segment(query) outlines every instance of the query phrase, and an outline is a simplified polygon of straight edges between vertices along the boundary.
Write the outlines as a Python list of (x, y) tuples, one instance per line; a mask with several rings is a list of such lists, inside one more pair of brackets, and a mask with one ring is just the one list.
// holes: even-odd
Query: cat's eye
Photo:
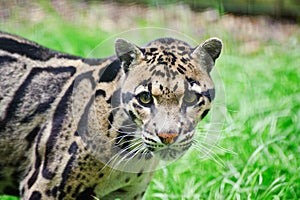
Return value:
[(143, 92), (139, 94), (138, 95), (138, 99), (141, 104), (145, 105), (149, 105), (153, 103), (153, 99), (151, 93), (149, 92)]
[(189, 106), (196, 104), (198, 100), (198, 95), (194, 92), (189, 92), (185, 93), (183, 100), (185, 104), (187, 104)]

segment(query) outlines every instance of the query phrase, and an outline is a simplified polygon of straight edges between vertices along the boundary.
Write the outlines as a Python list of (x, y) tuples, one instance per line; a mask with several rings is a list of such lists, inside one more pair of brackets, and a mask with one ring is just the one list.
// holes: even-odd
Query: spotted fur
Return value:
[(122, 39), (115, 40), (116, 55), (101, 59), (87, 59), (54, 51), (22, 38), (5, 33), (0, 32), (0, 183), (0, 192), (13, 195), (18, 195), (27, 200), (50, 199), (109, 199), (119, 198), (126, 199), (138, 199), (142, 198), (155, 168), (160, 160), (170, 161), (180, 158), (193, 143), (195, 125), (208, 113), (214, 97), (214, 86), (209, 74), (221, 50), (221, 41), (215, 38), (210, 39), (195, 48), (180, 40), (169, 38), (161, 38), (151, 42), (142, 48)]

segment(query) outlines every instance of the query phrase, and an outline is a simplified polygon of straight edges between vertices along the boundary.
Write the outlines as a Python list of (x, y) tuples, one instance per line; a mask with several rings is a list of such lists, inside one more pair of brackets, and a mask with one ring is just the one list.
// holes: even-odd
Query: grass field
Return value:
[[(191, 12), (187, 7), (177, 6), (162, 8), (119, 7), (115, 5), (85, 5), (84, 9), (79, 9), (81, 5), (73, 4), (66, 6), (52, 5), (39, 1), (33, 8), (26, 4), (22, 7), (15, 6), (11, 9), (7, 9), (9, 16), (3, 17), (4, 9), (0, 10), (1, 17), (0, 30), (17, 34), (33, 40), (48, 47), (65, 52), (82, 56), (90, 55), (99, 57), (106, 56), (112, 53), (113, 39), (109, 39), (100, 46), (98, 44), (115, 34), (134, 28), (155, 27), (172, 29), (185, 34), (200, 42), (209, 37), (216, 36), (221, 38), (224, 43), (224, 49), (221, 56), (217, 62), (213, 74), (217, 84), (217, 100), (215, 105), (216, 111), (208, 116), (199, 126), (199, 146), (192, 149), (184, 157), (168, 166), (157, 171), (146, 194), (146, 199), (221, 199), (264, 199), (300, 199), (300, 61), (300, 36), (299, 25), (282, 24), (260, 17), (253, 18), (225, 16), (211, 20), (214, 16), (212, 12), (204, 14)], [(147, 34), (148, 29), (138, 29), (139, 35), (137, 43), (146, 43), (154, 36), (162, 34), (176, 33), (165, 29), (163, 33), (157, 29), (151, 29), (157, 34)], [(210, 127), (216, 127), (222, 125), (215, 133), (218, 138), (217, 144), (206, 144), (202, 141), (212, 135), (204, 135)], [(18, 199), (13, 197), (0, 196), (0, 200), (13, 200)], [(205, 158), (203, 150), (213, 151)], [(113, 11), (118, 15), (113, 17), (108, 12)], [(221, 119), (214, 122), (214, 116)], [(121, 10), (128, 14), (122, 14)], [(200, 153), (197, 149), (203, 149)], [(68, 13), (73, 16), (72, 20)]]

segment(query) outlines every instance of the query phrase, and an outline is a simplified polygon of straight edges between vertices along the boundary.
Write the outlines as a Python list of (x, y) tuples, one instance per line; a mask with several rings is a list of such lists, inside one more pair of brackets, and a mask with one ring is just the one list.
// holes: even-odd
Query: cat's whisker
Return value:
[(200, 145), (198, 146), (194, 146), (194, 147), (198, 152), (203, 153), (204, 153), (204, 156), (206, 156), (211, 159), (216, 163), (222, 167), (225, 167), (225, 162), (210, 148), (208, 148), (202, 145), (200, 147)]
[[(131, 159), (132, 159), (139, 153), (140, 149), (141, 146), (142, 148), (143, 144), (141, 143), (139, 144), (137, 144), (133, 145), (133, 149), (132, 149), (122, 157), (119, 161), (119, 162), (114, 165), (114, 168), (118, 168), (121, 163), (126, 160), (128, 160), (124, 163), (123, 164), (124, 166), (122, 167), (125, 167)], [(136, 145), (138, 146), (135, 146)], [(137, 153), (134, 153), (135, 152)], [(132, 154), (133, 153), (135, 154)]]
[(229, 149), (227, 149), (217, 144), (203, 143), (199, 141), (195, 140), (193, 142), (194, 145), (201, 145), (201, 146), (205, 145), (215, 149), (224, 153), (228, 153), (233, 155), (237, 155), (237, 153)]

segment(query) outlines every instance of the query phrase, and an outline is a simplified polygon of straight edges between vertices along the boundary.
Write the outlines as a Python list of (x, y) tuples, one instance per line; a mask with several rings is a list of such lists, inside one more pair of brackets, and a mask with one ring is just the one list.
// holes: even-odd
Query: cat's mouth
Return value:
[(178, 159), (183, 156), (183, 154), (186, 152), (176, 149), (178, 148), (173, 148), (167, 147), (167, 148), (159, 150), (155, 152), (153, 152), (154, 156), (160, 159), (160, 160), (169, 161), (173, 161)]
[(192, 144), (192, 141), (193, 137), (189, 137), (185, 139), (181, 138), (179, 134), (174, 131), (169, 131), (171, 132), (164, 132), (156, 134), (158, 136), (156, 137), (148, 137), (144, 135), (143, 139), (145, 146), (151, 155), (161, 160), (167, 161), (171, 161), (179, 159), (188, 150)]
[(152, 145), (148, 146), (147, 144), (147, 149), (150, 151), (153, 156), (161, 160), (166, 161), (173, 161), (178, 159), (183, 156), (188, 149), (189, 149), (192, 144), (193, 143), (188, 143), (190, 144), (178, 144), (168, 145), (168, 146), (159, 144), (155, 145)]

